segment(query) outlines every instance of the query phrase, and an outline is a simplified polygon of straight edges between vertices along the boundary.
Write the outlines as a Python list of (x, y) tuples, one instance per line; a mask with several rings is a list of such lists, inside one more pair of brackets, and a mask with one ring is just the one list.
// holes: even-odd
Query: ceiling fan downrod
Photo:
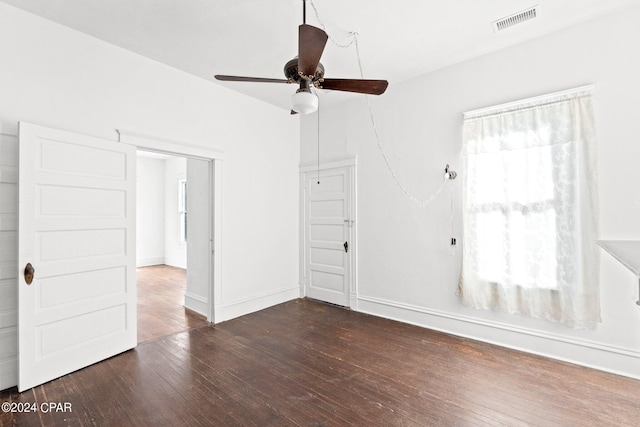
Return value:
[(306, 24), (306, 0), (302, 0), (303, 2), (303, 24)]

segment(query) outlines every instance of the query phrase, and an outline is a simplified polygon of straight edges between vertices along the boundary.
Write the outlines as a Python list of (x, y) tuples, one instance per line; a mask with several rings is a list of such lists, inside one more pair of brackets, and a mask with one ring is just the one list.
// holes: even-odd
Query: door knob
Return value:
[(33, 280), (35, 272), (35, 270), (31, 264), (27, 263), (24, 270), (24, 278), (27, 285), (31, 284)]
[(348, 251), (349, 246), (347, 241), (345, 241), (343, 245), (344, 249), (345, 249), (345, 253), (349, 252)]

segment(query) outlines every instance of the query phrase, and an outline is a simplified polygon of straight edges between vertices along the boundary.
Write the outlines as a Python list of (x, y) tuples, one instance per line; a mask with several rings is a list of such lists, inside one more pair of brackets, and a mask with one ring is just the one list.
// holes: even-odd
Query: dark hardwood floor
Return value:
[(206, 318), (198, 314), (184, 308), (184, 296), (186, 288), (186, 270), (180, 268), (164, 265), (137, 268), (137, 279), (138, 339), (139, 343), (184, 331), (207, 325)]
[(496, 426), (638, 426), (640, 419), (640, 381), (523, 353), (363, 314), (308, 300), (295, 300), (214, 326), (206, 326), (144, 342), (135, 349), (21, 394), (14, 389), (0, 393), (0, 402), (71, 403), (72, 413), (0, 414), (0, 425), (175, 426), (225, 425), (236, 426)]

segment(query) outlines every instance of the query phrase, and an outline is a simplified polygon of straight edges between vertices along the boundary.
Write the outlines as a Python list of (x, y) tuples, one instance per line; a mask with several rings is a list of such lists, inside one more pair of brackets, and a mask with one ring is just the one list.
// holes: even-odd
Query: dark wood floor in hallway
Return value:
[(62, 413), (0, 414), (0, 425), (173, 426), (346, 426), (637, 426), (640, 418), (640, 381), (519, 352), (363, 314), (308, 300), (295, 300), (214, 326), (206, 326), (144, 342), (135, 349), (21, 394), (11, 390), (0, 393), (0, 402), (71, 403), (72, 412)]
[(184, 298), (187, 281), (185, 269), (164, 265), (157, 265), (137, 269), (137, 289), (138, 339), (139, 343), (184, 331), (207, 325), (208, 323), (204, 317), (184, 308)]

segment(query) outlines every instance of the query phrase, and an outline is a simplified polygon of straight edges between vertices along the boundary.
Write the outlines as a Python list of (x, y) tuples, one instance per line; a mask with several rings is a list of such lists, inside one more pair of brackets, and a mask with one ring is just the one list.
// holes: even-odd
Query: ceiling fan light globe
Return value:
[(318, 107), (318, 99), (316, 95), (307, 90), (300, 90), (291, 96), (292, 108), (295, 112), (305, 115), (312, 113), (316, 111)]

